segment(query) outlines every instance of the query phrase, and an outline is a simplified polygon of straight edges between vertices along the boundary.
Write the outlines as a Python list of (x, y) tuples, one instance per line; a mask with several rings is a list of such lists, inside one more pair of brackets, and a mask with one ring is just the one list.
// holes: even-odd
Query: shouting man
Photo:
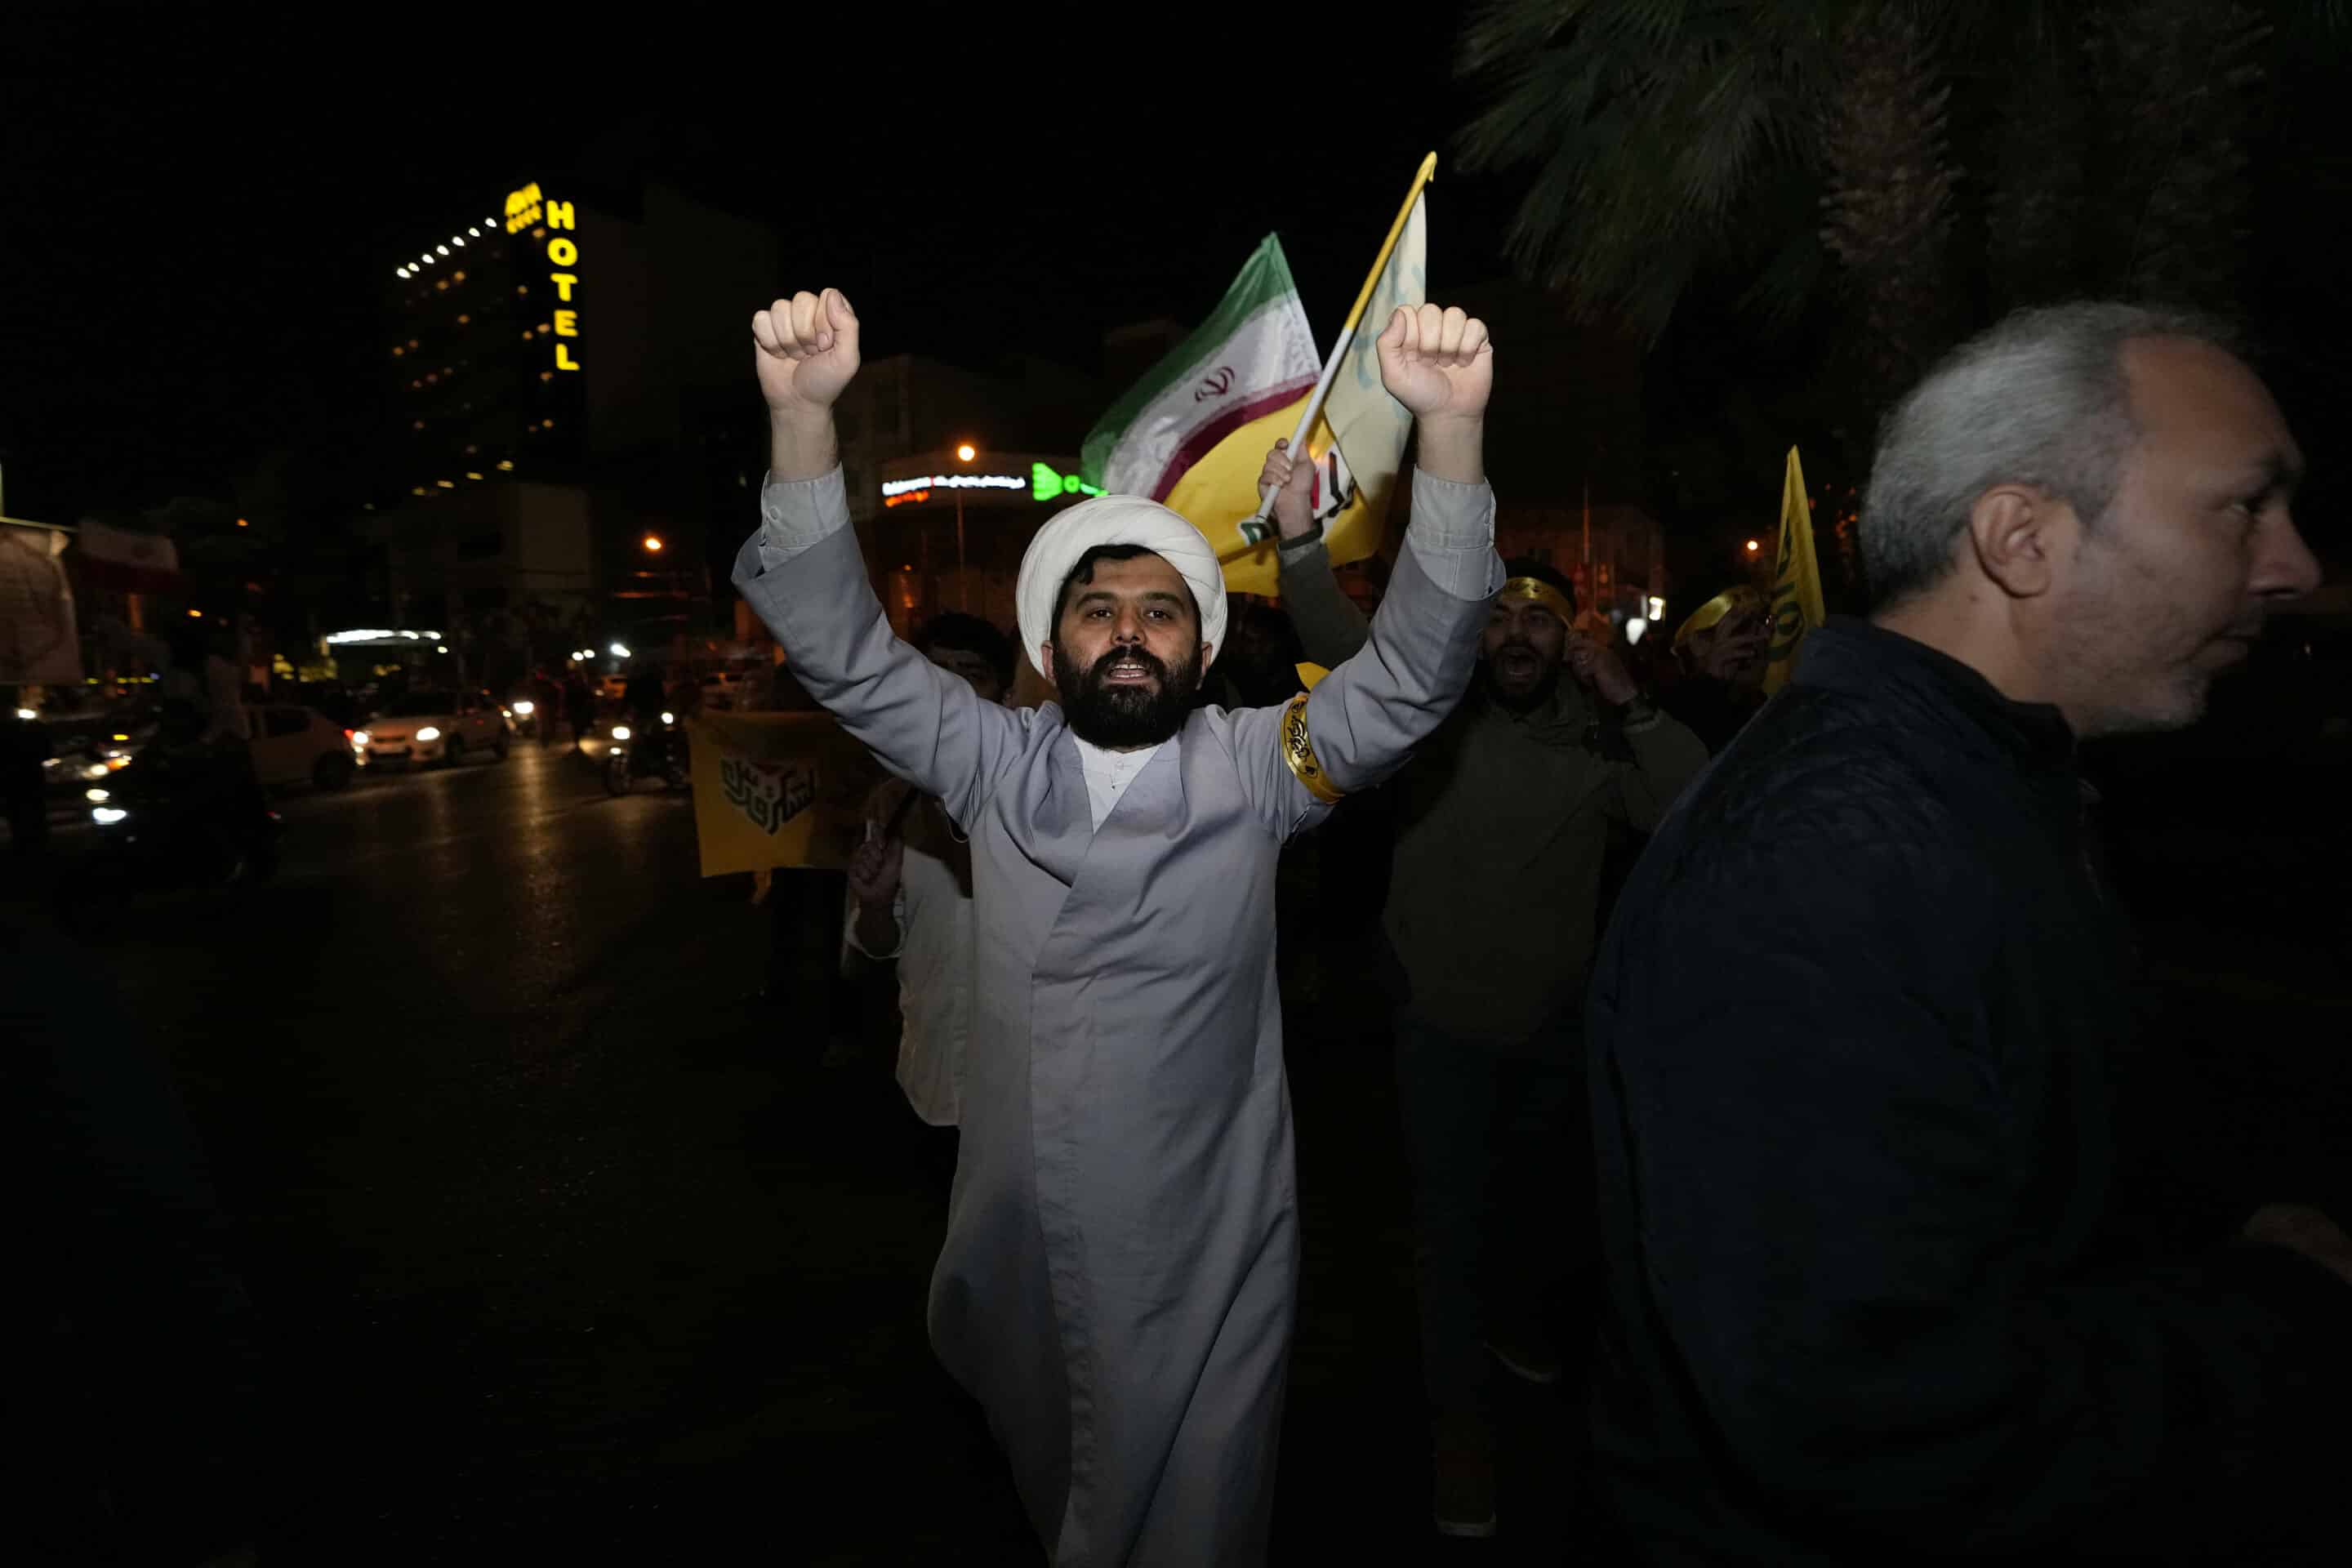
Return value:
[(830, 408), (859, 366), (859, 320), (837, 290), (779, 300), (753, 321), (773, 444), (760, 532), (740, 552), (734, 576), (814, 695), (895, 772), (938, 798), (971, 846), (977, 991), (961, 1091), (961, 1153), (930, 1306), (931, 1338), (945, 1364), (985, 1406), (1031, 1518), (1056, 1564), (1244, 1564), (1264, 1560), (1298, 1261), (1290, 1123), (1276, 994), (1274, 887), (1283, 841), (1400, 765), (1462, 695), (1499, 577), (1481, 449), (1492, 357), (1483, 324), (1433, 306), (1395, 312), (1378, 344), (1384, 382), (1421, 428), (1408, 544), (1366, 652), (1286, 706), (1194, 710), (1192, 696), (1224, 631), (1226, 605), (1217, 558), (1199, 531), (1169, 509), (1134, 497), (1097, 497), (1050, 520), (1027, 550), (1016, 588), (1024, 649), (1059, 696), (1034, 710), (1001, 709), (891, 637), (851, 533)]

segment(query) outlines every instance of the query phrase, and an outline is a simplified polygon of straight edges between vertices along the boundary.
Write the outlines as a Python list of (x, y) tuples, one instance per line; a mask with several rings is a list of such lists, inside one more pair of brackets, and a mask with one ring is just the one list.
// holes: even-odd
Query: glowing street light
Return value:
[(648, 533), (641, 541), (642, 549), (650, 553), (659, 553), (665, 547), (665, 542), (657, 534)]
[[(955, 490), (956, 518), (957, 563), (959, 592), (959, 607), (968, 611), (970, 607), (970, 584), (966, 566), (965, 537), (963, 510), (963, 490), (959, 489)], [(973, 444), (966, 442), (957, 445), (955, 455), (959, 461), (967, 464), (972, 462), (978, 454)]]
[(1759, 553), (1761, 546), (1759, 540), (1753, 538), (1746, 540), (1745, 546), (1746, 552), (1750, 554)]
[(625, 645), (616, 641), (611, 644), (608, 650), (612, 657), (625, 659), (632, 657), (630, 650)]

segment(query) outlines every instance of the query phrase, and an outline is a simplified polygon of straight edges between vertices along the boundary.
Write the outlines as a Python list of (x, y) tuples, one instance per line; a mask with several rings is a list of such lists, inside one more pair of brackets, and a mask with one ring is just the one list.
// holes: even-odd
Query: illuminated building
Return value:
[[(545, 168), (482, 185), (479, 194), (416, 229), (411, 248), (380, 258), (386, 299), (381, 347), (385, 392), (382, 487), (362, 531), (383, 549), (393, 623), (529, 625), (530, 644), (560, 654), (570, 635), (541, 628), (587, 624), (647, 647), (711, 620), (751, 485), (765, 426), (748, 396), (744, 321), (779, 268), (776, 234), (660, 185), (617, 192)], [(669, 542), (657, 562), (638, 546), (648, 532)]]
[(641, 246), (629, 226), (602, 215), (561, 185), (530, 181), (420, 237), (417, 250), (390, 266), (393, 302), (384, 358), (403, 437), (409, 495), (424, 501), (511, 475), (542, 482), (578, 482), (588, 433), (587, 369), (595, 361), (599, 260), (609, 256), (608, 276), (620, 274)]

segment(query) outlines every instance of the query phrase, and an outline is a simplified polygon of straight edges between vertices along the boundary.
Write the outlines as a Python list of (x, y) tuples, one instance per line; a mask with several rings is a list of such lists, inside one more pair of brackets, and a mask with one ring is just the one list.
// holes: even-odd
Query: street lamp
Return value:
[(657, 534), (648, 533), (641, 540), (641, 546), (646, 552), (658, 554), (665, 547), (665, 542)]
[[(968, 570), (966, 561), (962, 489), (959, 486), (955, 490), (960, 608), (967, 612), (971, 609)], [(976, 458), (977, 449), (973, 443), (964, 442), (956, 447), (955, 455), (960, 462), (969, 464)]]
[(1752, 555), (1759, 552), (1761, 546), (1759, 539), (1751, 538), (1746, 541), (1745, 547), (1746, 552)]
[(608, 650), (611, 656), (617, 658), (626, 659), (632, 657), (629, 647), (617, 641), (611, 644)]

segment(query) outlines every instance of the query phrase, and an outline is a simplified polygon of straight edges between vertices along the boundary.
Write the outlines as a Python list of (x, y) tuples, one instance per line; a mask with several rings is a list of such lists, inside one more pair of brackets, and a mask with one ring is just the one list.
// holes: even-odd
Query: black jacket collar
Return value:
[(2053, 705), (2017, 702), (2004, 696), (1973, 668), (1906, 636), (1856, 618), (1835, 616), (1807, 637), (1792, 684), (1865, 695), (1884, 695), (1890, 684), (1904, 693), (1948, 710), (2020, 763), (2032, 768), (2073, 772), (2076, 740), (2068, 723)]

